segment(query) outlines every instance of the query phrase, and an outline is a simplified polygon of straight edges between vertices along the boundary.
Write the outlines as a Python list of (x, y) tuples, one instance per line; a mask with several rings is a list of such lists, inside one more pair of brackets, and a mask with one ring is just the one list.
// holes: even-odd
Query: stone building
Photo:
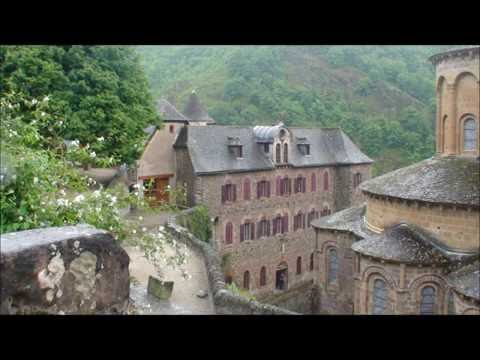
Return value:
[(160, 129), (155, 126), (149, 126), (145, 130), (150, 136), (146, 144), (142, 155), (138, 163), (137, 170), (138, 182), (141, 186), (149, 180), (151, 181), (150, 188), (147, 195), (153, 198), (156, 202), (168, 201), (168, 193), (166, 190), (167, 186), (174, 187), (176, 184), (176, 170), (174, 150), (172, 146), (181, 129), (186, 126), (203, 126), (216, 123), (208, 114), (200, 102), (194, 90), (188, 100), (184, 113), (179, 112), (172, 104), (165, 99), (160, 99), (157, 104), (157, 110), (164, 122), (164, 126)]
[[(272, 296), (279, 296), (296, 289), (304, 302), (306, 291), (310, 291), (319, 266), (314, 259), (315, 239), (311, 224), (313, 220), (364, 201), (358, 187), (361, 182), (370, 178), (371, 159), (364, 155), (340, 129), (296, 128), (280, 125), (247, 127), (234, 126), (182, 127), (174, 145), (176, 160), (176, 172), (177, 182), (186, 185), (189, 205), (203, 204), (208, 207), (213, 221), (214, 244), (222, 258), (227, 282), (233, 281), (239, 286), (247, 289), (259, 299), (270, 302)], [(304, 310), (297, 304), (286, 305), (292, 310)]]
[(480, 271), (478, 262), (480, 249), (480, 193), (479, 82), (479, 46), (449, 51), (434, 56), (430, 59), (436, 67), (437, 92), (436, 155), (431, 158), (362, 183), (360, 189), (366, 200), (365, 204), (349, 208), (313, 222), (316, 234), (315, 257), (318, 267), (316, 282), (319, 294), (319, 313), (389, 314), (480, 314)]

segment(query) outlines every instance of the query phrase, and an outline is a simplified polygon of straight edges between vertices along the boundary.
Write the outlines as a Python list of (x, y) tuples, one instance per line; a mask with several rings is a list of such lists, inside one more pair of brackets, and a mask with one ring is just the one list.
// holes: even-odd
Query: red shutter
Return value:
[(302, 214), (302, 226), (304, 230), (306, 226), (306, 221), (305, 214)]
[(291, 192), (291, 179), (286, 180), (288, 181), (288, 193), (290, 196)]
[(236, 201), (236, 185), (234, 184), (233, 183), (232, 188), (233, 197), (232, 201)]
[(261, 193), (261, 182), (257, 182), (257, 199), (261, 198), (262, 194)]
[(304, 177), (303, 180), (303, 193), (307, 192), (306, 191), (306, 177)]
[(270, 221), (267, 220), (266, 223), (266, 229), (267, 227), (266, 232), (267, 234), (265, 235), (270, 236)]
[(267, 197), (270, 197), (270, 181), (268, 181), (267, 184)]
[(221, 190), (221, 199), (222, 203), (225, 203), (226, 199), (226, 186), (224, 185), (222, 185)]
[(253, 221), (251, 224), (251, 240), (254, 240), (255, 238), (255, 224)]
[(244, 241), (244, 224), (241, 224), (240, 227), (240, 242)]
[(277, 196), (281, 195), (281, 181), (280, 177), (277, 176), (276, 181), (276, 194)]

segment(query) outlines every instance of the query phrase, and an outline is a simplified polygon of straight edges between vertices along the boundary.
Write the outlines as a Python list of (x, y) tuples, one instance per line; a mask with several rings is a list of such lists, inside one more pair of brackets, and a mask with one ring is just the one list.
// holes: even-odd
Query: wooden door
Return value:
[(167, 190), (167, 187), (169, 183), (169, 179), (167, 178), (155, 178), (155, 186), (154, 184), (155, 192), (155, 197), (157, 202), (168, 202), (169, 198)]

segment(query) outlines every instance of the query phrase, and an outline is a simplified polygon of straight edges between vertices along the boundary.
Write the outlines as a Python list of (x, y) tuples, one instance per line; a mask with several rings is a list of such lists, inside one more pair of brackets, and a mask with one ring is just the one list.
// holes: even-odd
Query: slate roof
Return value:
[(412, 224), (401, 223), (392, 226), (384, 231), (382, 234), (370, 236), (352, 245), (353, 250), (364, 255), (373, 257), (385, 260), (414, 265), (421, 265), (456, 266), (455, 264), (462, 263), (467, 260), (477, 256), (477, 254), (467, 253), (457, 251), (444, 247), (436, 237), (430, 233)]
[(202, 104), (201, 104), (197, 94), (193, 91), (188, 100), (185, 108), (183, 113), (189, 120), (189, 122), (205, 122), (208, 124), (215, 124), (215, 120), (209, 116)]
[(350, 232), (362, 238), (375, 234), (363, 226), (363, 220), (366, 210), (366, 204), (361, 204), (363, 205), (348, 208), (334, 213), (328, 216), (319, 218), (312, 221), (312, 226), (316, 228), (331, 230), (344, 231)]
[(479, 254), (463, 252), (447, 248), (432, 234), (412, 224), (400, 223), (390, 227), (380, 234), (375, 233), (366, 228), (364, 221), (366, 206), (352, 207), (335, 213), (329, 216), (316, 219), (311, 223), (315, 228), (350, 232), (361, 239), (351, 245), (353, 250), (364, 255), (384, 260), (415, 265), (421, 264), (426, 266), (430, 265), (447, 266), (451, 269), (455, 268), (475, 258)]
[[(274, 169), (275, 165), (272, 160), (272, 153), (265, 154), (262, 144), (258, 140), (257, 134), (254, 127), (226, 126), (211, 125), (206, 127), (185, 127), (181, 131), (173, 147), (188, 147), (194, 170), (197, 175), (227, 172), (242, 172)], [(370, 163), (374, 162), (359, 150), (357, 146), (339, 129), (299, 128), (289, 128), (292, 138), (289, 160), (289, 165), (296, 167), (307, 167), (331, 165), (342, 165)], [(237, 159), (229, 148), (229, 138), (238, 138), (239, 143), (243, 144), (243, 159)], [(303, 143), (305, 137), (310, 144), (310, 155), (306, 156), (301, 153), (296, 145), (297, 137)]]
[(452, 286), (460, 293), (466, 296), (474, 299), (478, 301), (480, 300), (480, 261), (478, 260), (473, 263), (469, 265), (463, 267), (456, 271), (451, 273), (448, 277), (447, 280), (451, 286)]
[(415, 200), (434, 203), (464, 205), (476, 208), (480, 208), (480, 163), (477, 157), (434, 157), (407, 167), (402, 168), (364, 182), (360, 186), (361, 190), (368, 193), (411, 200)]
[(181, 121), (185, 122), (189, 121), (188, 117), (187, 117), (181, 113), (169, 102), (166, 99), (162, 98), (158, 100), (157, 105), (157, 110), (161, 116), (164, 121)]
[(476, 45), (470, 45), (472, 46), (456, 47), (443, 52), (432, 55), (429, 59), (433, 64), (435, 64), (443, 59), (450, 57), (452, 57), (461, 56), (466, 54), (471, 53), (476, 56), (479, 56), (480, 52), (480, 46)]

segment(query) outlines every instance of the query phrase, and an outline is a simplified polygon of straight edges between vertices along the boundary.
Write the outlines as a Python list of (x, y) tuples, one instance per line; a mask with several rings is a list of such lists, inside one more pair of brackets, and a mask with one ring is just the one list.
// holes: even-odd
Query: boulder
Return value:
[(123, 313), (127, 310), (129, 298), (129, 257), (109, 233), (87, 225), (72, 226), (38, 229), (12, 233), (1, 234), (0, 253), (0, 314), (102, 314)]

